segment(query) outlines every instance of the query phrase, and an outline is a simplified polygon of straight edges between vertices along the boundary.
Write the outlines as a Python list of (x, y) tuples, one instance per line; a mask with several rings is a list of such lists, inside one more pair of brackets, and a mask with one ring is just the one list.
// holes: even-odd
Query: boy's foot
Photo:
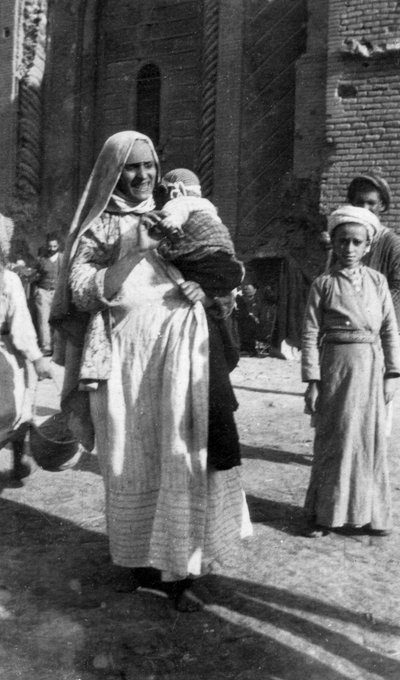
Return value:
[(371, 528), (368, 524), (367, 527), (367, 533), (372, 536), (379, 536), (383, 537), (391, 535), (392, 531), (393, 530), (375, 529)]

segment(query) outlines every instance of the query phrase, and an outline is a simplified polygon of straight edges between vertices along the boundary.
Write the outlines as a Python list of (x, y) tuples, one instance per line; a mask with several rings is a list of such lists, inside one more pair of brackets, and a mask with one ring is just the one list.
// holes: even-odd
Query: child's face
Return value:
[(332, 244), (334, 253), (337, 257), (339, 264), (344, 268), (352, 269), (358, 265), (367, 251), (369, 243), (367, 239), (367, 232), (366, 228), (360, 225), (348, 223), (340, 225), (334, 230)]
[(353, 201), (353, 205), (358, 207), (362, 207), (369, 210), (375, 214), (379, 216), (383, 210), (383, 206), (380, 194), (376, 189), (372, 188), (365, 188), (357, 191), (354, 197)]

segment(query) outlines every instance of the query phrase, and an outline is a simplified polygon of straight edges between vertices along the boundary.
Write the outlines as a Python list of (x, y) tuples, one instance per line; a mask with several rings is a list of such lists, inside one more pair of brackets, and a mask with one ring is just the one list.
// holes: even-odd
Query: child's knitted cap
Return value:
[(182, 195), (193, 195), (201, 197), (201, 187), (199, 178), (195, 173), (188, 169), (183, 168), (179, 168), (170, 171), (165, 174), (162, 179), (162, 183), (175, 186)]

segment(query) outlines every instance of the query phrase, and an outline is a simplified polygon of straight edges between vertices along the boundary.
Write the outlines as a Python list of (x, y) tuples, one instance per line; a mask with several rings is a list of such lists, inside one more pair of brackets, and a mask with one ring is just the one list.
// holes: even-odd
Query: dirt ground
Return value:
[[(75, 469), (53, 474), (35, 467), (22, 488), (12, 487), (8, 476), (9, 452), (2, 450), (0, 481), (0, 680), (371, 680), (400, 678), (400, 565), (399, 520), (400, 507), (399, 420), (395, 415), (390, 448), (396, 531), (388, 538), (331, 535), (317, 540), (301, 536), (303, 524), (302, 506), (310, 471), (313, 432), (304, 413), (298, 362), (267, 358), (243, 358), (231, 377), (240, 405), (237, 417), (243, 448), (243, 478), (255, 531), (219, 572), (206, 577), (201, 590), (207, 606), (201, 613), (186, 614), (175, 611), (170, 601), (144, 591), (128, 594), (115, 593), (107, 582), (110, 567), (105, 533), (103, 489), (95, 455), (86, 455)], [(43, 387), (39, 413), (43, 418), (55, 408), (56, 398), (51, 384)], [(394, 413), (400, 410), (400, 395), (396, 399)]]

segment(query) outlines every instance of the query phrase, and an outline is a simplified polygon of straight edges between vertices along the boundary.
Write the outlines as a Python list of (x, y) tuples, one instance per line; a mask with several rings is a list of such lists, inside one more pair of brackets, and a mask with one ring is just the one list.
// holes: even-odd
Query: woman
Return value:
[(248, 535), (250, 528), (246, 504), (237, 467), (222, 471), (207, 466), (209, 345), (204, 293), (198, 284), (183, 280), (179, 272), (159, 256), (156, 250), (159, 240), (150, 229), (159, 221), (154, 212), (153, 190), (159, 178), (159, 164), (151, 139), (137, 132), (120, 132), (109, 138), (104, 145), (85, 190), (72, 225), (65, 261), (69, 260), (55, 302), (53, 313), (61, 321), (60, 328), (68, 333), (64, 405), (73, 408), (82, 335), (87, 327), (80, 377), (89, 391), (91, 419), (94, 427), (100, 465), (105, 484), (107, 521), (111, 556), (115, 564), (134, 570), (132, 587), (148, 582), (150, 568), (155, 568), (176, 598), (177, 609), (192, 610), (189, 578), (198, 576), (229, 553), (233, 538)]
[(367, 209), (346, 205), (335, 211), (328, 220), (328, 229), (332, 238), (336, 264), (330, 273), (318, 277), (312, 284), (304, 322), (302, 352), (302, 377), (308, 384), (305, 396), (307, 411), (314, 415), (316, 429), (312, 470), (305, 505), (311, 536), (324, 535), (330, 528), (351, 527), (364, 527), (370, 534), (383, 535), (390, 533), (392, 526), (391, 506), (386, 447), (385, 405), (393, 399), (396, 380), (400, 373), (400, 347), (394, 311), (386, 280), (382, 274), (362, 265), (362, 260), (380, 224), (379, 219)]

